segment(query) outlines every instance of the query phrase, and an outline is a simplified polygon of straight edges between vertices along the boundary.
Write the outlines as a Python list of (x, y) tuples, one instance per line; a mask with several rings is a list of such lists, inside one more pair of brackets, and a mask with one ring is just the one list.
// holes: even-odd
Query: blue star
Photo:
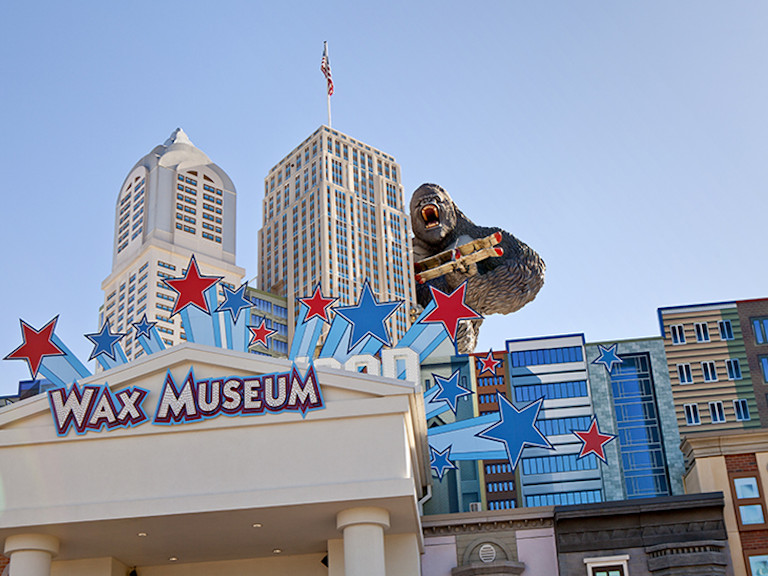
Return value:
[(523, 449), (527, 446), (555, 449), (538, 429), (535, 424), (544, 398), (532, 402), (520, 411), (505, 397), (501, 393), (498, 397), (500, 421), (476, 435), (478, 437), (498, 441), (504, 443), (510, 465), (515, 469)]
[(442, 481), (444, 475), (446, 470), (457, 469), (457, 467), (454, 463), (450, 461), (451, 444), (444, 451), (439, 452), (430, 445), (430, 466), (436, 473), (439, 481)]
[(397, 301), (381, 303), (377, 302), (370, 288), (368, 281), (365, 281), (357, 306), (338, 307), (334, 309), (337, 314), (345, 318), (352, 326), (352, 333), (348, 350), (352, 350), (362, 339), (369, 335), (386, 345), (391, 345), (385, 322), (403, 302)]
[(617, 344), (613, 344), (609, 348), (602, 345), (598, 345), (600, 356), (591, 363), (596, 364), (604, 364), (609, 373), (610, 373), (614, 364), (621, 364), (623, 361), (616, 352)]
[(245, 298), (245, 291), (247, 287), (247, 283), (243, 283), (236, 291), (233, 291), (225, 285), (223, 285), (224, 291), (224, 300), (218, 307), (215, 312), (229, 311), (232, 316), (234, 322), (236, 322), (241, 311), (252, 307), (253, 305), (249, 300)]
[(85, 334), (85, 336), (95, 344), (94, 348), (89, 358), (90, 361), (101, 354), (105, 354), (114, 361), (116, 360), (114, 348), (118, 341), (127, 335), (123, 333), (111, 333), (109, 320), (106, 320), (99, 333)]
[(147, 337), (147, 338), (151, 338), (151, 330), (156, 324), (156, 322), (148, 322), (146, 314), (144, 314), (140, 322), (132, 324), (136, 331), (136, 338), (137, 338), (143, 335)]
[(439, 391), (431, 401), (435, 403), (440, 400), (446, 401), (454, 414), (456, 414), (457, 406), (457, 401), (459, 397), (465, 396), (473, 394), (472, 391), (459, 385), (459, 380), (460, 370), (457, 369), (448, 379), (442, 377), (436, 374), (432, 374), (439, 389)]

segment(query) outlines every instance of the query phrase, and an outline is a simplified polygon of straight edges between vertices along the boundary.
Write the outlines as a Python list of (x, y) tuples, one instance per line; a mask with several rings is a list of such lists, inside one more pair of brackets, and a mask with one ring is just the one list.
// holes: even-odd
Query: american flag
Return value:
[(321, 62), (321, 70), (327, 80), (327, 88), (329, 97), (334, 93), (334, 87), (331, 72), (331, 68), (327, 52), (327, 43), (324, 43), (324, 50)]

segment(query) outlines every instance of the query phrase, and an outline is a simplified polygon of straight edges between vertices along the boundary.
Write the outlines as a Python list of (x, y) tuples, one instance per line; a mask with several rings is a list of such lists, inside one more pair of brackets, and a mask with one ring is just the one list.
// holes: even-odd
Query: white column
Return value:
[(53, 536), (40, 534), (20, 534), (9, 536), (5, 542), (4, 554), (10, 558), (9, 573), (15, 576), (50, 576), (52, 559), (59, 551), (59, 540)]
[(389, 528), (390, 524), (389, 512), (385, 509), (373, 507), (360, 507), (344, 510), (337, 515), (337, 528), (343, 532), (345, 572), (345, 576), (386, 576), (384, 541), (384, 529)]

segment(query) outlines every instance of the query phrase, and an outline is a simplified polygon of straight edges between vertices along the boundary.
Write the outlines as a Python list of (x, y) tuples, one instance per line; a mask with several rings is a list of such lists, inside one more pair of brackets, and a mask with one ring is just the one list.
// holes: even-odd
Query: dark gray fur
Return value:
[[(503, 256), (490, 258), (469, 266), (467, 272), (454, 272), (416, 286), (417, 300), (421, 306), (425, 306), (432, 300), (429, 285), (449, 294), (466, 280), (467, 284), (465, 303), (471, 308), (484, 316), (492, 314), (509, 314), (518, 310), (536, 297), (544, 282), (545, 264), (539, 255), (527, 245), (508, 232), (502, 230), (502, 240), (499, 245), (505, 250)], [(410, 210), (414, 237), (413, 242), (414, 262), (455, 247), (465, 241), (459, 239), (464, 236), (474, 239), (486, 237), (501, 229), (476, 225), (458, 208), (444, 189), (435, 184), (423, 184), (413, 194), (410, 205)], [(458, 353), (473, 353), (477, 342), (477, 336), (482, 320), (461, 321), (457, 338)], [(440, 215), (440, 226), (427, 230), (420, 210), (427, 204), (436, 204)]]

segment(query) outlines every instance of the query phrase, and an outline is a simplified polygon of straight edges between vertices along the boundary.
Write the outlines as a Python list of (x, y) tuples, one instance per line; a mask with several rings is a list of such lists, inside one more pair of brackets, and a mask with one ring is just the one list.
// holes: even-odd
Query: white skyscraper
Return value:
[(135, 341), (131, 324), (139, 321), (145, 313), (149, 322), (155, 322), (166, 345), (175, 345), (185, 340), (179, 317), (170, 318), (176, 293), (163, 283), (164, 278), (181, 277), (193, 253), (196, 258), (201, 274), (220, 276), (234, 288), (241, 284), (245, 271), (235, 264), (236, 238), (235, 234), (236, 196), (235, 187), (226, 173), (193, 144), (181, 129), (176, 129), (163, 145), (159, 145), (136, 163), (121, 186), (116, 205), (112, 273), (101, 283), (106, 297), (100, 313), (100, 325), (108, 318), (113, 331), (129, 333), (121, 342), (129, 360), (142, 355), (141, 347)]
[(401, 299), (406, 301), (389, 320), (390, 331), (396, 342), (409, 327), (409, 311), (415, 298), (410, 238), (410, 218), (404, 207), (400, 167), (393, 157), (327, 126), (321, 126), (269, 171), (266, 178), (262, 228), (259, 232), (260, 253), (258, 282), (260, 289), (288, 296), (289, 326), (294, 326), (296, 309), (295, 298), (311, 295), (318, 282), (324, 295), (339, 297), (339, 305), (355, 304), (366, 279), (380, 301)]

